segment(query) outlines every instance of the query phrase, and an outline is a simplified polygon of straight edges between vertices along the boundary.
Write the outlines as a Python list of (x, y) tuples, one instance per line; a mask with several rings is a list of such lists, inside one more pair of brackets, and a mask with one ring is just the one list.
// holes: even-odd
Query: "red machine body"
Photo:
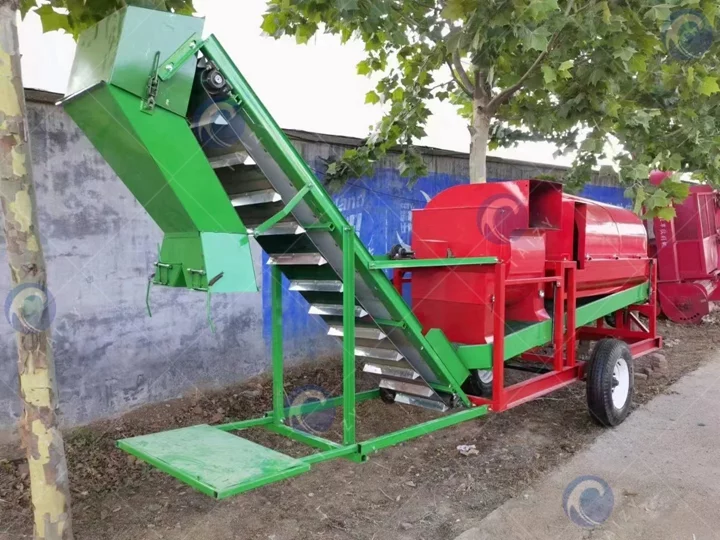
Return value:
[[(575, 261), (577, 298), (615, 293), (650, 279), (651, 271), (646, 232), (641, 220), (630, 211), (563, 193), (560, 184), (534, 180), (455, 186), (438, 194), (424, 209), (413, 211), (412, 248), (418, 259), (493, 256), (506, 263), (505, 319), (510, 322), (536, 322), (549, 318), (544, 299), (552, 299), (553, 285), (544, 279), (560, 265)], [(472, 266), (418, 268), (412, 274), (412, 308), (425, 329), (441, 328), (450, 341), (467, 344), (481, 344), (492, 342), (495, 269), (491, 266)]]
[[(682, 204), (675, 206), (676, 217), (668, 221), (655, 218), (648, 226), (650, 237), (649, 255), (658, 259), (658, 291), (661, 310), (671, 321), (679, 323), (700, 323), (704, 315), (710, 314), (710, 302), (720, 301), (720, 270), (719, 266), (720, 230), (720, 194), (709, 185), (690, 185), (690, 194)], [(672, 173), (656, 171), (649, 176), (651, 184), (658, 185)]]

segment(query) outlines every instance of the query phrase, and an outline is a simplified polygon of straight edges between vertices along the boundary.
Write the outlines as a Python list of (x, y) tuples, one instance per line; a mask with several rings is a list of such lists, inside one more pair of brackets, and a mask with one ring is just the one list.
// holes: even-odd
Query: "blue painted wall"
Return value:
[[(454, 175), (432, 173), (409, 186), (407, 179), (400, 176), (395, 168), (378, 169), (372, 178), (363, 178), (349, 183), (333, 197), (337, 205), (372, 254), (381, 255), (388, 253), (392, 246), (399, 243), (410, 243), (411, 210), (423, 208), (428, 200), (447, 188), (468, 182), (468, 178)], [(310, 358), (333, 352), (335, 343), (319, 339), (328, 331), (325, 325), (319, 318), (308, 316), (308, 303), (297, 293), (286, 290), (289, 284), (284, 279), (284, 331), (287, 352), (294, 356)], [(622, 187), (586, 185), (580, 195), (598, 201), (630, 208), (630, 201), (624, 198)], [(264, 318), (263, 334), (268, 349), (270, 345), (271, 328), (270, 305), (270, 272), (267, 265), (263, 264), (263, 285), (262, 289)], [(502, 180), (490, 178), (490, 182)], [(264, 254), (263, 263), (268, 259)]]

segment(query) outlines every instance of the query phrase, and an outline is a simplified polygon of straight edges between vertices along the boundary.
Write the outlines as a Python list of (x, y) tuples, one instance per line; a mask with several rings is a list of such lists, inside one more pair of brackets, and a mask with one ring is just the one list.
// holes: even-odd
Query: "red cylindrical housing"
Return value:
[[(638, 217), (626, 210), (563, 194), (561, 184), (530, 180), (520, 181), (456, 186), (440, 193), (424, 209), (413, 211), (412, 247), (418, 259), (482, 257), (493, 256), (506, 263), (505, 307), (507, 324), (533, 323), (549, 318), (544, 299), (552, 297), (552, 287), (542, 282), (552, 261), (578, 260), (578, 296), (605, 294), (631, 286), (648, 278), (647, 241), (644, 227)], [(469, 344), (489, 343), (492, 338), (492, 305), (494, 290), (494, 266), (471, 265), (414, 269), (412, 275), (412, 308), (425, 329), (441, 328), (450, 341)]]

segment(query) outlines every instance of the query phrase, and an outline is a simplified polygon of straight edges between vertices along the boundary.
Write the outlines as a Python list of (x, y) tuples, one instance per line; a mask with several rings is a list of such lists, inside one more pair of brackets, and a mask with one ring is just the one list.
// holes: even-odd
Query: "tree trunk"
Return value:
[(54, 368), (49, 337), (49, 324), (54, 307), (46, 294), (46, 268), (38, 231), (24, 95), (21, 74), (17, 27), (17, 0), (0, 0), (0, 199), (7, 250), (13, 288), (10, 293), (13, 299), (10, 312), (17, 339), (20, 391), (23, 407), (20, 429), (27, 455), (34, 513), (34, 538), (44, 540), (72, 540), (69, 482), (63, 442), (56, 413), (58, 407)]
[(472, 123), (470, 127), (471, 141), (469, 163), (470, 183), (483, 183), (487, 181), (486, 166), (486, 160), (489, 136), (490, 118), (484, 111), (483, 107), (484, 103), (477, 97), (473, 101), (473, 114)]

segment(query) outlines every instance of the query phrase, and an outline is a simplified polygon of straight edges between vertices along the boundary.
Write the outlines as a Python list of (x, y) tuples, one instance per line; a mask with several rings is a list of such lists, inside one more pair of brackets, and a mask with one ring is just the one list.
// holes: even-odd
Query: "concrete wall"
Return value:
[[(80, 424), (124, 411), (140, 404), (172, 398), (200, 388), (226, 385), (266, 371), (269, 367), (269, 280), (264, 254), (254, 245), (257, 278), (263, 294), (213, 295), (212, 313), (217, 332), (213, 335), (207, 323), (204, 296), (181, 290), (154, 288), (151, 295), (153, 318), (146, 315), (145, 292), (162, 233), (62, 109), (51, 104), (58, 96), (29, 92), (29, 124), (42, 238), (49, 269), (49, 286), (57, 306), (52, 335), (64, 425)], [(394, 243), (409, 241), (410, 210), (424, 206), (427, 198), (452, 185), (468, 182), (467, 154), (427, 148), (426, 157), (431, 174), (411, 186), (397, 174), (393, 157), (380, 163), (374, 177), (356, 180), (335, 195), (336, 202), (373, 253), (384, 254)], [(324, 323), (307, 315), (307, 304), (296, 292), (285, 295), (286, 355), (290, 361), (308, 360), (340, 351), (338, 343), (326, 337)], [(16, 353), (12, 329), (3, 318), (0, 322), (0, 443), (16, 424), (18, 416)], [(360, 142), (356, 139), (292, 131), (288, 132), (308, 163), (322, 176), (324, 160)], [(541, 175), (563, 176), (564, 168), (491, 158), (487, 166), (490, 179), (526, 178)], [(616, 186), (592, 186), (596, 198), (616, 203), (622, 200), (622, 190)], [(3, 297), (10, 291), (9, 271), (0, 269), (0, 287)], [(596, 185), (609, 183), (595, 178)]]
[[(48, 103), (29, 102), (29, 124), (42, 240), (49, 271), (49, 287), (57, 306), (52, 332), (63, 423), (72, 426), (117, 413), (140, 404), (172, 398), (194, 389), (225, 384), (265, 372), (269, 366), (269, 344), (263, 337), (263, 300), (260, 294), (212, 295), (212, 313), (217, 332), (212, 333), (207, 322), (204, 295), (186, 291), (156, 287), (151, 291), (152, 319), (145, 310), (145, 291), (162, 235), (160, 230), (62, 109)], [(0, 321), (0, 434), (0, 443), (16, 424), (20, 412), (14, 334), (4, 315)], [(305, 359), (337, 345), (318, 331), (312, 338), (287, 344), (289, 360)], [(0, 233), (2, 260), (0, 267), (0, 289), (3, 301), (11, 289), (5, 257), (4, 239)], [(260, 250), (255, 243), (256, 276), (262, 277)]]

